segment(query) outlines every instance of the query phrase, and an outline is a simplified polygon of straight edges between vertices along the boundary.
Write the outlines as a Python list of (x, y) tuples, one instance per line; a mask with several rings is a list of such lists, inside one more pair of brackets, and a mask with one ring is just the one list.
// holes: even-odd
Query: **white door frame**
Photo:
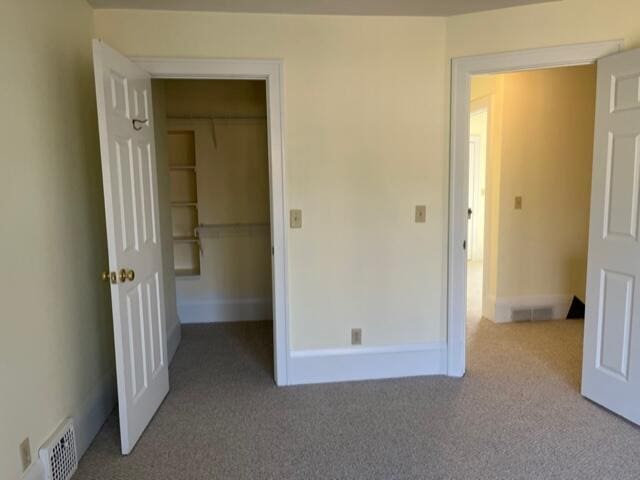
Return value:
[[(486, 122), (484, 134), (484, 139), (478, 135), (470, 135), (470, 143), (474, 143), (477, 150), (484, 158), (484, 162), (482, 166), (482, 176), (485, 182), (482, 184), (478, 184), (478, 161), (474, 166), (474, 188), (472, 220), (473, 229), (477, 231), (481, 224), (480, 235), (476, 236), (474, 231), (473, 236), (467, 247), (470, 253), (468, 256), (473, 260), (479, 260), (484, 261), (485, 229), (486, 217), (486, 197), (477, 204), (478, 199), (483, 197), (486, 190), (486, 175), (488, 160), (489, 126), (490, 126), (489, 111), (491, 102), (490, 98), (485, 99), (484, 98), (471, 103), (470, 114), (470, 118), (476, 115), (480, 115), (484, 114), (486, 117)], [(482, 247), (479, 258), (476, 258), (473, 253), (479, 238), (482, 242)], [(481, 106), (474, 108), (473, 103), (481, 104)], [(484, 140), (484, 151), (483, 153), (481, 147)], [(482, 208), (477, 207), (482, 203)], [(478, 223), (479, 218), (483, 221)]]
[(452, 59), (450, 166), (449, 204), (447, 334), (447, 372), (449, 376), (460, 377), (464, 375), (466, 367), (466, 340), (465, 336), (466, 308), (466, 287), (467, 269), (466, 254), (463, 245), (467, 237), (468, 182), (470, 95), (470, 83), (472, 75), (593, 64), (600, 58), (621, 51), (623, 42), (620, 40), (579, 44), (456, 58)]
[(270, 187), (270, 204), (272, 251), (274, 362), (274, 373), (276, 384), (280, 386), (288, 385), (289, 332), (288, 321), (287, 245), (285, 179), (283, 111), (283, 68), (281, 60), (206, 59), (143, 57), (133, 57), (132, 61), (150, 74), (152, 78), (167, 79), (215, 79), (264, 80), (266, 84)]
[[(470, 176), (469, 181), (470, 185), (473, 184), (472, 192), (468, 192), (470, 201), (468, 202), (468, 206), (472, 211), (471, 215), (468, 219), (468, 223), (472, 225), (468, 229), (467, 261), (473, 261), (474, 242), (477, 240), (475, 235), (476, 223), (477, 207), (475, 203), (478, 185), (477, 184), (477, 154), (479, 153), (481, 141), (480, 136), (476, 135), (469, 135), (469, 146), (473, 145), (476, 155), (474, 159), (475, 164), (471, 165), (471, 155), (469, 155), (469, 166)], [(473, 173), (471, 170), (473, 166)]]

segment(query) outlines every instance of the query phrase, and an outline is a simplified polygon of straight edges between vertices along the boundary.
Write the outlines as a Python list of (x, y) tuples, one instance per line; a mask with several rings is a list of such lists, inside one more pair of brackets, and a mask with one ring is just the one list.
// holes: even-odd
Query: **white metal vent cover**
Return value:
[(532, 320), (535, 321), (546, 320), (550, 320), (554, 319), (553, 307), (549, 306), (541, 307), (532, 309)]
[(39, 449), (39, 455), (44, 467), (46, 480), (69, 480), (77, 469), (78, 461), (76, 439), (74, 426), (72, 418), (67, 418), (60, 426), (44, 445)]
[(511, 320), (515, 322), (549, 320), (553, 319), (553, 306), (540, 306), (542, 307), (528, 308), (530, 307), (522, 308), (513, 308), (511, 311)]
[(530, 321), (532, 318), (532, 312), (530, 308), (515, 308), (511, 310), (511, 321), (517, 322)]

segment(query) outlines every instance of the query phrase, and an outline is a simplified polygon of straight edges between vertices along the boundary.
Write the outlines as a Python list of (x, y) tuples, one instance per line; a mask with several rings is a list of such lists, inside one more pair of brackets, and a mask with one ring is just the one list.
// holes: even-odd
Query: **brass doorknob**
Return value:
[(127, 280), (132, 281), (135, 279), (135, 272), (132, 270), (121, 269), (119, 273), (119, 277), (121, 282), (123, 283), (127, 281)]
[(107, 282), (111, 281), (110, 282), (110, 283), (115, 284), (117, 283), (117, 276), (116, 272), (103, 271), (101, 275), (101, 277), (102, 281)]

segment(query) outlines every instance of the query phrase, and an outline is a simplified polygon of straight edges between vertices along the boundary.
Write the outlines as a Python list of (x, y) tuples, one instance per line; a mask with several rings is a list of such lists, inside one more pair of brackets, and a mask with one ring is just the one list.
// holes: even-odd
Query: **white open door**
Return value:
[(635, 423), (640, 424), (640, 243), (638, 227), (640, 178), (640, 49), (604, 58), (598, 62), (598, 72), (595, 137), (588, 261), (582, 390), (583, 395)]
[(129, 60), (99, 40), (94, 40), (93, 49), (108, 245), (116, 364), (122, 454), (129, 454), (169, 390), (161, 252), (158, 210), (157, 183), (150, 76)]

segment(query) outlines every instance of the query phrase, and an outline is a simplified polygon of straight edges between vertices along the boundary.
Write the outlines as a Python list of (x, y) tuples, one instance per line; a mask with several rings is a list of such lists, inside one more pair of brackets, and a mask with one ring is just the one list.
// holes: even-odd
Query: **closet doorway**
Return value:
[[(288, 385), (287, 367), (289, 355), (287, 248), (287, 233), (285, 195), (286, 176), (284, 168), (282, 84), (282, 62), (278, 60), (204, 59), (178, 59), (155, 57), (140, 57), (132, 59), (136, 67), (149, 75), (152, 82), (160, 80), (178, 80), (203, 82), (224, 80), (234, 82), (247, 80), (260, 82), (265, 92), (266, 106), (266, 120), (268, 151), (268, 163), (271, 264), (273, 339), (273, 378), (278, 386)], [(167, 327), (167, 347), (170, 358), (180, 340), (180, 335), (172, 335), (171, 329)], [(170, 285), (174, 285), (174, 261), (171, 257), (171, 264), (166, 258), (164, 271)], [(163, 243), (172, 244), (172, 228), (167, 228), (163, 233)], [(156, 94), (153, 98), (153, 109), (162, 112), (162, 105), (156, 105), (163, 97)], [(166, 124), (164, 129), (154, 128), (157, 142), (166, 130)], [(172, 303), (170, 299), (166, 301), (167, 307), (176, 305), (175, 296)], [(160, 167), (168, 166), (168, 159), (164, 162), (157, 162)], [(165, 210), (169, 210), (169, 199), (165, 198)], [(163, 223), (171, 226), (171, 219)], [(154, 115), (162, 120), (163, 115)], [(179, 323), (175, 331), (180, 332)], [(164, 186), (169, 191), (169, 185)]]
[(170, 225), (171, 248), (165, 248), (165, 261), (175, 279), (176, 321), (180, 324), (183, 338), (194, 337), (206, 340), (202, 353), (219, 357), (226, 348), (249, 347), (251, 358), (259, 360), (268, 370), (272, 370), (273, 342), (273, 321), (269, 162), (266, 85), (264, 80), (157, 79), (152, 81), (158, 167), (161, 189), (164, 180), (167, 200), (162, 205), (169, 210), (162, 213), (166, 224)]
[[(176, 269), (180, 277), (196, 277), (202, 270), (200, 235), (205, 226), (193, 212), (180, 217), (182, 235), (172, 219), (172, 207), (198, 206), (202, 189), (197, 179), (196, 128), (176, 130), (172, 144), (176, 151), (169, 171), (167, 116), (164, 92), (153, 94), (152, 79), (233, 80), (261, 81), (265, 100), (261, 105), (265, 115), (268, 170), (269, 245), (266, 254), (270, 256), (272, 300), (271, 326), (261, 332), (269, 351), (261, 363), (267, 367), (259, 376), (264, 381), (287, 385), (287, 360), (289, 356), (287, 310), (287, 256), (285, 223), (282, 97), (282, 63), (276, 60), (242, 60), (141, 58), (130, 59), (100, 40), (93, 40), (93, 47), (103, 183), (109, 255), (109, 271), (104, 271), (101, 278), (110, 284), (114, 322), (114, 340), (122, 454), (129, 455), (170, 389), (168, 366), (175, 355), (185, 360), (172, 362), (177, 381), (193, 381), (193, 375), (180, 375), (176, 363), (203, 365), (204, 379), (223, 379), (242, 371), (231, 361), (233, 355), (219, 356), (214, 363), (185, 348), (176, 355), (181, 339), (181, 325), (178, 320), (176, 296)], [(183, 243), (196, 245), (199, 255), (182, 253), (174, 257), (174, 246)], [(221, 351), (195, 335), (191, 335), (208, 353)], [(210, 138), (217, 144), (216, 119), (211, 119)], [(219, 375), (214, 374), (207, 365), (217, 366)], [(169, 172), (176, 172), (177, 179), (171, 180)], [(212, 302), (209, 295), (203, 303)]]

